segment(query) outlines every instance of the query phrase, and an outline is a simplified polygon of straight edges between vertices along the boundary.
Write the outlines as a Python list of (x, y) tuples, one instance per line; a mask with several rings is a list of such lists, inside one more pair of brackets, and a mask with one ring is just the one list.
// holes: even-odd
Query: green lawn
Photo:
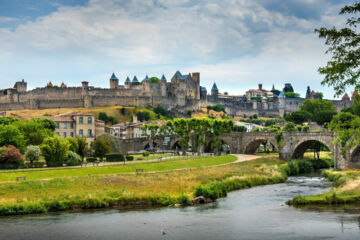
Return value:
[(27, 180), (44, 179), (60, 178), (76, 176), (105, 175), (104, 174), (132, 173), (136, 172), (136, 169), (142, 169), (146, 172), (151, 171), (163, 171), (179, 169), (186, 168), (193, 168), (207, 166), (211, 166), (233, 162), (238, 159), (230, 154), (226, 156), (210, 157), (193, 157), (189, 158), (172, 160), (173, 159), (166, 160), (159, 162), (142, 163), (125, 165), (119, 165), (95, 167), (74, 168), (68, 169), (53, 169), (37, 171), (9, 171), (5, 173), (0, 173), (0, 182), (7, 181), (15, 181), (16, 177), (20, 177), (25, 176)]
[[(118, 166), (81, 169), (68, 169), (56, 171), (45, 171), (46, 175), (70, 176), (80, 172), (83, 176), (14, 182), (1, 182), (0, 187), (0, 215), (17, 215), (52, 212), (57, 211), (115, 207), (115, 208), (132, 207), (167, 206), (177, 204), (188, 205), (193, 198), (199, 195), (210, 198), (214, 200), (219, 197), (224, 197), (228, 191), (261, 185), (285, 182), (286, 174), (280, 169), (284, 162), (274, 158), (266, 158), (231, 164), (224, 164), (235, 160), (235, 156), (223, 156), (219, 157), (186, 160), (181, 160), (157, 163), (140, 164), (147, 170), (168, 170), (178, 168), (185, 168), (177, 171), (162, 171), (154, 173), (132, 174), (110, 174), (134, 170), (128, 167), (134, 166)], [(86, 175), (90, 171), (96, 171), (96, 175)], [(31, 172), (31, 174), (44, 174), (41, 172)], [(38, 178), (42, 176), (29, 175)], [(99, 175), (104, 173), (109, 175)], [(12, 176), (5, 174), (7, 177)]]

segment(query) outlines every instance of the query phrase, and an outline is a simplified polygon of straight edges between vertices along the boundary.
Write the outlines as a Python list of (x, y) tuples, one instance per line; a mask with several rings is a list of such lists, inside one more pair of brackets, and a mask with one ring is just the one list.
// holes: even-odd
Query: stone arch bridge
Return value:
[[(265, 141), (271, 144), (279, 154), (280, 159), (287, 160), (294, 158), (302, 158), (305, 152), (312, 143), (316, 142), (320, 142), (327, 146), (334, 156), (334, 161), (335, 167), (339, 169), (350, 168), (360, 168), (360, 145), (346, 153), (346, 157), (342, 156), (340, 147), (332, 144), (333, 140), (336, 138), (336, 134), (332, 132), (321, 132), (317, 133), (311, 132), (293, 132), (283, 133), (281, 141), (278, 143), (275, 137), (275, 133), (252, 132), (250, 133), (234, 132), (221, 135), (221, 140), (230, 147), (230, 152), (240, 154), (254, 154), (257, 148)], [(121, 149), (125, 152), (134, 151), (134, 152), (146, 149), (150, 144), (148, 138), (137, 138), (135, 139), (120, 140)], [(157, 149), (166, 150), (174, 149), (175, 144), (177, 144), (178, 138), (177, 136), (168, 136), (168, 144), (164, 145), (164, 137), (160, 138), (160, 137), (154, 139), (153, 144)]]

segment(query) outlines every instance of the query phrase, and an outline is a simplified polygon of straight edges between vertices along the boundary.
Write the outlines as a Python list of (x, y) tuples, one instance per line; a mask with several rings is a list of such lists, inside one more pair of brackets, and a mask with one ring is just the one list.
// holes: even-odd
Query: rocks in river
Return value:
[(204, 196), (200, 196), (198, 197), (197, 197), (191, 200), (191, 204), (195, 205), (198, 204), (203, 204), (213, 202), (210, 198), (205, 198)]

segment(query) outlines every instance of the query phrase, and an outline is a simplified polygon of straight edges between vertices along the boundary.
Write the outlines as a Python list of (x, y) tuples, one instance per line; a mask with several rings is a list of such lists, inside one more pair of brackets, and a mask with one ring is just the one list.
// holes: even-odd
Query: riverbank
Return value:
[[(148, 163), (146, 172), (139, 174), (133, 174), (112, 171), (108, 174), (84, 176), (69, 176), (50, 179), (46, 178), (14, 183), (10, 182), (0, 182), (0, 215), (15, 215), (41, 213), (70, 210), (104, 208), (122, 208), (152, 206), (187, 205), (196, 203), (196, 197), (201, 195), (208, 199), (214, 200), (219, 197), (223, 197), (229, 191), (260, 185), (284, 182), (287, 177), (281, 169), (282, 161), (274, 158), (262, 158), (250, 161), (226, 164), (220, 163), (216, 166), (199, 166), (189, 160), (183, 160), (184, 166), (194, 166), (174, 171), (154, 172), (150, 171), (152, 165), (160, 166), (166, 163)], [(203, 161), (214, 161), (226, 157), (232, 161), (236, 160), (236, 156), (223, 156), (214, 158), (209, 158)], [(113, 166), (114, 169), (122, 166)]]
[(287, 202), (288, 205), (300, 206), (307, 205), (342, 205), (353, 204), (360, 205), (360, 170), (352, 169), (348, 170), (327, 170), (322, 172), (322, 175), (328, 179), (333, 182), (334, 189), (325, 193), (311, 196), (302, 196), (300, 195)]

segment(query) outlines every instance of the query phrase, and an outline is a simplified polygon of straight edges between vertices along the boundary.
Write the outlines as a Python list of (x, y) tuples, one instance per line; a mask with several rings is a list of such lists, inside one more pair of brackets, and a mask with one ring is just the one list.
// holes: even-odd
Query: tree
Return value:
[(277, 96), (279, 96), (281, 92), (281, 91), (276, 89), (272, 89), (271, 92)]
[(321, 92), (316, 92), (316, 97), (319, 99), (323, 99), (323, 93)]
[(25, 153), (25, 158), (30, 161), (30, 163), (38, 162), (40, 158), (41, 154), (41, 151), (39, 147), (38, 146), (30, 145), (28, 146), (27, 147)]
[(13, 122), (21, 121), (17, 118), (11, 117), (0, 117), (0, 125), (9, 125), (15, 123)]
[(241, 125), (234, 125), (233, 129), (232, 130), (232, 131), (237, 132), (247, 132), (247, 128), (245, 126)]
[(0, 125), (0, 146), (4, 146), (5, 145), (7, 146), (12, 145), (20, 149), (21, 152), (24, 152), (25, 148), (25, 142), (24, 137), (16, 126), (12, 125)]
[(13, 124), (17, 126), (21, 133), (23, 134), (26, 146), (27, 145), (40, 145), (46, 137), (49, 137), (54, 135), (53, 131), (47, 128), (45, 128), (43, 122), (39, 119), (32, 119), (28, 121), (19, 121)]
[(78, 150), (79, 146), (77, 140), (72, 137), (67, 137), (66, 139), (69, 144), (69, 151), (75, 152), (75, 154)]
[(286, 93), (290, 92), (294, 92), (294, 91), (293, 87), (289, 84), (290, 85), (286, 85), (283, 89), (283, 92)]
[(325, 123), (329, 123), (337, 113), (335, 111), (327, 110), (323, 110), (325, 111), (320, 111), (316, 114), (313, 115), (314, 121), (321, 126), (325, 125)]
[(57, 126), (54, 120), (45, 118), (46, 119), (34, 118), (30, 120), (34, 122), (35, 122), (42, 126), (43, 128), (48, 129), (52, 131), (56, 131), (55, 130)]
[(98, 118), (100, 120), (104, 121), (106, 125), (107, 124), (110, 123), (112, 125), (116, 124), (117, 122), (115, 118), (111, 116), (109, 116), (104, 112), (100, 112)]
[(150, 83), (160, 83), (160, 79), (156, 77), (151, 77), (149, 80)]
[(287, 114), (286, 116), (286, 120), (292, 122), (296, 124), (301, 124), (310, 120), (311, 120), (312, 116), (312, 114), (306, 111), (300, 110), (301, 111), (297, 111)]
[(330, 61), (328, 61), (326, 66), (318, 69), (319, 73), (325, 75), (324, 79), (321, 84), (333, 87), (335, 91), (335, 95), (339, 96), (344, 93), (347, 87), (354, 87), (356, 91), (360, 89), (360, 83), (358, 79), (360, 75), (360, 71), (359, 67), (360, 63), (359, 30), (357, 28), (360, 23), (360, 18), (355, 16), (360, 12), (360, 2), (356, 2), (351, 5), (345, 5), (339, 12), (340, 15), (350, 14), (354, 17), (349, 17), (346, 23), (346, 27), (339, 29), (334, 28), (336, 27), (328, 28), (323, 27), (315, 30), (319, 37), (320, 38), (325, 40), (325, 44), (328, 46), (327, 55), (329, 52), (332, 56)]
[(288, 91), (290, 92), (285, 92), (285, 97), (288, 98), (300, 98), (300, 94), (294, 92)]
[(141, 122), (150, 120), (150, 113), (146, 111), (138, 111), (136, 114), (137, 117), (140, 122), (141, 120)]
[(99, 137), (93, 142), (92, 147), (94, 151), (94, 154), (95, 156), (101, 158), (99, 159), (103, 159), (106, 155), (107, 154), (111, 152), (111, 146), (109, 140), (106, 139), (102, 137)]
[(286, 132), (293, 132), (297, 131), (295, 124), (292, 122), (287, 122), (283, 128), (283, 131)]
[(166, 110), (162, 107), (160, 106), (161, 105), (157, 106), (154, 110), (155, 113), (163, 116), (167, 116)]
[(316, 100), (312, 100), (306, 99), (303, 103), (299, 105), (300, 109), (303, 111), (310, 112), (308, 113), (312, 114), (311, 120), (314, 121), (315, 121), (315, 115), (319, 113), (319, 112), (326, 111), (336, 112), (337, 108), (335, 107), (331, 101), (322, 100), (318, 99)]
[(88, 152), (88, 144), (85, 137), (79, 137), (79, 135), (76, 139), (78, 147), (77, 151), (76, 152), (77, 154), (81, 156), (82, 160), (84, 157)]
[(117, 137), (114, 136), (109, 134), (110, 133), (104, 133), (99, 136), (101, 138), (103, 138), (109, 141), (111, 148), (111, 152), (114, 153), (121, 153), (121, 150), (120, 143)]
[(69, 142), (64, 139), (57, 136), (53, 136), (55, 137), (50, 137), (46, 138), (42, 144), (40, 146), (41, 151), (46, 161), (47, 166), (50, 167), (54, 167), (63, 166), (69, 150)]

